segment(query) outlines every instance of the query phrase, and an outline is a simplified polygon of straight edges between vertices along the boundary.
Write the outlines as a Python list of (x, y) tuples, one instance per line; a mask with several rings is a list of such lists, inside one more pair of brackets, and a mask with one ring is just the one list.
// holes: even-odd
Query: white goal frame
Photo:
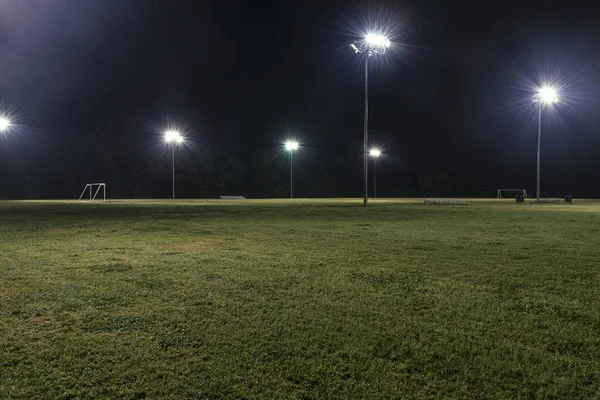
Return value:
[(498, 199), (502, 199), (502, 192), (510, 192), (520, 194), (522, 194), (525, 200), (526, 199), (528, 198), (527, 193), (525, 189), (498, 189), (497, 192), (497, 197)]
[[(97, 196), (100, 189), (103, 189), (103, 201), (105, 204), (106, 200), (106, 184), (104, 183), (90, 183), (85, 185), (85, 187), (83, 191), (80, 196), (79, 200), (81, 201), (83, 197), (88, 189), (89, 187), (89, 201), (91, 202), (95, 200)], [(94, 193), (92, 193), (95, 186), (96, 187), (97, 187)]]

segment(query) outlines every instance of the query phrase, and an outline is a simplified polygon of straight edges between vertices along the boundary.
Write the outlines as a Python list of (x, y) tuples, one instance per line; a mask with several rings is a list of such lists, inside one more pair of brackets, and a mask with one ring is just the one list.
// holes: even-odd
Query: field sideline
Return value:
[(513, 200), (471, 200), (468, 206), (425, 206), (422, 199), (376, 199), (364, 210), (361, 199), (285, 199), (277, 200), (109, 200), (106, 204), (71, 201), (0, 201), (0, 398), (17, 399), (141, 398), (288, 399), (555, 398), (600, 398), (600, 201), (575, 199), (573, 204), (515, 204)]

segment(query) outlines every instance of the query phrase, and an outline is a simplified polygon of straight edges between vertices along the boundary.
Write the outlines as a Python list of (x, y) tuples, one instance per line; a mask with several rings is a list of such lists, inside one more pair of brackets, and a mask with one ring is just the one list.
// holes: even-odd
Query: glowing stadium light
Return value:
[(557, 90), (552, 86), (544, 86), (539, 88), (537, 92), (533, 98), (534, 103), (538, 103), (538, 130), (537, 153), (537, 168), (536, 191), (536, 201), (540, 203), (540, 171), (541, 149), (541, 122), (542, 109), (544, 105), (549, 106), (559, 101)]
[(1, 116), (0, 117), (0, 132), (6, 131), (11, 125), (11, 121), (7, 117)]
[(533, 97), (534, 102), (542, 104), (548, 105), (559, 102), (558, 94), (556, 89), (550, 86), (544, 86), (538, 90), (536, 95)]
[(175, 144), (182, 144), (184, 141), (184, 137), (179, 131), (175, 130), (167, 130), (163, 135), (165, 143), (171, 144), (172, 152), (172, 198), (175, 199)]
[(378, 54), (382, 55), (386, 53), (386, 49), (390, 47), (391, 43), (389, 39), (384, 35), (379, 33), (371, 32), (372, 33), (367, 33), (361, 41), (353, 43), (350, 45), (356, 54), (366, 52), (367, 56), (365, 58), (365, 107), (364, 122), (363, 145), (364, 191), (364, 196), (363, 203), (366, 208), (368, 201), (368, 158), (369, 154), (368, 149), (368, 118), (369, 114), (368, 99), (368, 82), (369, 60), (371, 58)]
[(381, 151), (379, 149), (373, 148), (375, 149), (371, 149), (369, 153), (370, 155), (371, 156), (375, 158), (379, 157), (381, 155)]
[(170, 143), (176, 143), (180, 144), (183, 143), (184, 139), (180, 132), (175, 130), (169, 130), (164, 133), (164, 138), (165, 142)]
[(285, 149), (290, 152), (298, 150), (299, 146), (299, 143), (296, 141), (287, 141), (285, 144)]
[(355, 42), (350, 45), (353, 50), (357, 53), (367, 52), (368, 56), (372, 56), (375, 54), (385, 54), (387, 48), (391, 46), (390, 40), (385, 36), (381, 34), (373, 33), (367, 33), (361, 41)]
[(391, 42), (388, 38), (383, 35), (374, 33), (369, 33), (364, 37), (365, 41), (368, 45), (377, 47), (386, 48), (390, 47)]

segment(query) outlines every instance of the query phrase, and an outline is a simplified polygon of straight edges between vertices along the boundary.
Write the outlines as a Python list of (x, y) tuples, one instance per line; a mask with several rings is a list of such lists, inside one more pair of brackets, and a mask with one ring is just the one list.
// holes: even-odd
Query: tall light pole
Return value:
[(374, 176), (373, 184), (374, 190), (373, 197), (376, 198), (376, 172), (377, 160), (381, 154), (380, 150), (376, 148), (374, 148), (370, 150), (369, 154), (373, 159), (373, 165), (374, 169), (373, 178)]
[(290, 156), (290, 198), (293, 199), (293, 152), (298, 150), (300, 144), (296, 141), (287, 141), (285, 144), (285, 149), (289, 152)]
[(183, 136), (178, 131), (174, 130), (169, 130), (164, 133), (164, 141), (171, 145), (172, 151), (172, 198), (175, 199), (175, 146), (178, 144), (182, 144), (184, 140)]
[(365, 106), (364, 123), (363, 146), (364, 178), (364, 207), (366, 207), (368, 202), (368, 118), (369, 114), (368, 97), (368, 82), (369, 60), (370, 58), (379, 54), (385, 54), (386, 50), (390, 45), (389, 39), (383, 35), (374, 33), (368, 33), (361, 41), (351, 44), (352, 49), (357, 53), (366, 53), (365, 62)]
[(541, 141), (541, 122), (542, 110), (545, 105), (550, 106), (555, 103), (559, 100), (556, 89), (550, 86), (546, 86), (539, 88), (536, 94), (533, 98), (533, 101), (538, 104), (538, 129), (537, 152), (537, 173), (536, 194), (536, 198), (539, 203), (540, 200), (540, 163)]

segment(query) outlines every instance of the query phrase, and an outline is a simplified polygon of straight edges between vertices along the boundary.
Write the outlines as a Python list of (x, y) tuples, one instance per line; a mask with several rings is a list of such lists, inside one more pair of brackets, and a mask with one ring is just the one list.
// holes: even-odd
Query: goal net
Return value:
[[(87, 192), (89, 192), (89, 201), (91, 202), (97, 199), (98, 194), (102, 189), (102, 198), (103, 202), (106, 202), (106, 183), (88, 183), (85, 187), (80, 196), (79, 200), (83, 199)], [(87, 195), (86, 198), (87, 200)]]
[(517, 197), (517, 196), (521, 196), (525, 199), (528, 197), (525, 189), (498, 189), (497, 192), (497, 197), (498, 199), (509, 198), (513, 199)]

